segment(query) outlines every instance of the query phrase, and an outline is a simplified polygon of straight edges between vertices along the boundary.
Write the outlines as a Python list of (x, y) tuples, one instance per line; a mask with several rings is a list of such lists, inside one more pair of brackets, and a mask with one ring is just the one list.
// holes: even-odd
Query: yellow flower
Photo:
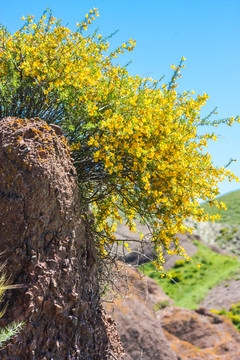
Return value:
[[(0, 35), (0, 78), (4, 84), (11, 80), (9, 72), (9, 64), (18, 64), (25, 84), (31, 88), (37, 85), (41, 90), (43, 113), (48, 114), (57, 110), (57, 118), (70, 133), (69, 139), (78, 171), (81, 171), (79, 185), (85, 199), (100, 199), (91, 205), (96, 219), (95, 230), (103, 236), (96, 242), (101, 256), (105, 256), (108, 248), (113, 245), (116, 222), (126, 222), (130, 230), (134, 231), (135, 227), (133, 219), (138, 217), (151, 228), (152, 241), (157, 251), (155, 266), (159, 271), (163, 270), (163, 247), (171, 254), (180, 253), (186, 260), (190, 259), (175, 237), (176, 233), (192, 232), (184, 223), (184, 219), (191, 217), (197, 221), (217, 220), (218, 216), (210, 216), (201, 210), (198, 198), (212, 201), (213, 205), (220, 209), (225, 206), (215, 200), (218, 183), (226, 178), (238, 180), (228, 169), (214, 167), (209, 154), (204, 151), (210, 139), (217, 140), (216, 135), (207, 133), (199, 140), (197, 135), (200, 124), (199, 115), (209, 96), (205, 94), (192, 97), (194, 93), (185, 91), (181, 94), (176, 91), (177, 83), (184, 56), (179, 66), (172, 65), (174, 73), (170, 86), (166, 84), (160, 85), (151, 79), (130, 75), (125, 68), (112, 62), (112, 58), (127, 50), (131, 51), (136, 43), (131, 38), (110, 55), (108, 52), (109, 44), (102, 40), (102, 35), (85, 36), (79, 31), (72, 31), (52, 17), (49, 24), (44, 15), (38, 23), (30, 16), (26, 25), (12, 36), (7, 34), (4, 44), (6, 50), (2, 51)], [(99, 16), (95, 7), (86, 16), (85, 22), (77, 23), (78, 28), (87, 30), (87, 24), (94, 20), (94, 15)], [(76, 138), (72, 139), (71, 127), (68, 122), (70, 118), (73, 122)], [(13, 65), (16, 78), (16, 92), (20, 75)], [(240, 119), (230, 118), (224, 122), (230, 125)], [(25, 101), (30, 101), (27, 92)], [(62, 110), (65, 114), (60, 118)]]

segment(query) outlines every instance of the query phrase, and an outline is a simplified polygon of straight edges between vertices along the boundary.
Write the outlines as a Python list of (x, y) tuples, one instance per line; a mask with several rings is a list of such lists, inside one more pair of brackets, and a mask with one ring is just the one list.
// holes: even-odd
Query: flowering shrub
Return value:
[[(199, 119), (200, 110), (208, 98), (206, 94), (194, 96), (194, 92), (176, 93), (177, 79), (184, 64), (184, 57), (178, 66), (173, 66), (173, 76), (168, 85), (150, 79), (130, 75), (125, 68), (114, 64), (113, 59), (125, 51), (132, 51), (136, 43), (131, 39), (110, 53), (108, 49), (109, 43), (97, 31), (90, 35), (84, 35), (85, 30), (98, 14), (97, 9), (89, 11), (82, 23), (78, 24), (76, 31), (71, 31), (46, 11), (37, 23), (32, 16), (28, 16), (22, 28), (13, 35), (9, 34), (5, 28), (0, 28), (0, 118), (7, 116), (14, 116), (22, 118), (39, 117), (46, 121), (60, 125), (70, 144), (78, 178), (82, 202), (86, 215), (89, 204), (94, 214), (95, 220), (93, 227), (98, 248), (103, 256), (107, 256), (115, 239), (113, 235), (118, 222), (124, 221), (131, 230), (135, 229), (134, 219), (137, 218), (148, 226), (158, 256), (155, 265), (162, 271), (163, 257), (163, 249), (172, 254), (177, 253), (189, 259), (174, 234), (192, 230), (184, 224), (184, 220), (189, 217), (198, 220), (209, 220), (209, 214), (204, 214), (199, 205), (199, 199), (208, 200), (220, 209), (225, 205), (214, 200), (218, 194), (218, 182), (226, 178), (237, 179), (230, 171), (222, 167), (218, 168), (211, 163), (211, 156), (203, 150), (207, 145), (208, 140), (216, 140), (214, 133), (197, 136), (197, 127), (209, 124), (216, 125), (223, 122), (229, 125), (238, 119), (227, 119), (223, 121), (210, 121), (209, 116), (204, 120)], [(173, 250), (169, 250), (172, 241), (175, 245)]]

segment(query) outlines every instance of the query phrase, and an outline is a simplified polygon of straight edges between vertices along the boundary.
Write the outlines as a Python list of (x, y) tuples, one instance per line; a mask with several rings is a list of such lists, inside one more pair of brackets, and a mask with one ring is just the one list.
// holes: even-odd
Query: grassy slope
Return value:
[[(203, 300), (211, 288), (223, 281), (235, 277), (240, 278), (240, 263), (237, 259), (230, 256), (221, 255), (214, 252), (206, 246), (197, 241), (196, 244), (198, 246), (198, 250), (197, 254), (193, 256), (194, 263), (185, 262), (181, 261), (176, 263), (174, 268), (170, 269), (168, 273), (171, 273), (176, 283), (174, 283), (167, 278), (162, 279), (159, 273), (155, 272), (152, 264), (150, 263), (145, 264), (142, 268), (145, 273), (152, 278), (162, 287), (166, 294), (172, 298), (177, 306), (193, 309), (197, 308), (200, 301)], [(199, 270), (195, 263), (200, 263), (201, 265)]]
[(211, 215), (219, 213), (221, 215), (221, 219), (218, 222), (225, 223), (232, 225), (239, 225), (240, 227), (240, 190), (232, 192), (217, 198), (217, 200), (222, 201), (226, 204), (227, 207), (227, 211), (223, 210), (219, 210), (215, 207), (211, 207), (208, 203), (203, 203), (202, 206), (205, 210), (207, 212)]

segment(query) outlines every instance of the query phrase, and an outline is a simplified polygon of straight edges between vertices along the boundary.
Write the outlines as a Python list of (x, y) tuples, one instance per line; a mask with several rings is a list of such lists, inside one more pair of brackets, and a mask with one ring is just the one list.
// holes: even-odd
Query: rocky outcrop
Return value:
[(106, 304), (107, 312), (113, 317), (116, 322), (117, 326), (126, 355), (123, 359), (126, 360), (177, 360), (178, 358), (176, 354), (171, 348), (166, 338), (159, 322), (157, 321), (156, 314), (153, 308), (162, 304), (171, 303), (171, 300), (152, 279), (148, 279), (139, 273), (130, 266), (124, 267), (120, 272), (120, 277), (114, 279), (121, 296), (115, 300), (113, 304), (110, 303)]
[(107, 310), (115, 320), (126, 354), (126, 360), (207, 360), (240, 360), (240, 334), (228, 319), (212, 313), (203, 308), (193, 311), (172, 306), (172, 302), (152, 279), (147, 278), (137, 272), (130, 267), (126, 267), (128, 282), (128, 297), (126, 294), (124, 282), (117, 280), (118, 288), (126, 297), (122, 299), (116, 299), (113, 304), (107, 304)]
[(95, 250), (93, 241), (87, 224), (82, 216), (76, 176), (66, 140), (57, 126), (50, 126), (39, 119), (24, 120), (13, 118), (8, 118), (0, 120), (0, 244), (1, 262), (6, 262), (6, 272), (11, 275), (11, 283), (21, 284), (21, 289), (8, 291), (8, 310), (0, 322), (0, 328), (14, 320), (25, 320), (25, 327), (9, 346), (0, 351), (0, 359), (36, 360), (113, 359), (123, 353), (113, 320), (104, 313), (100, 304)]
[(189, 360), (240, 360), (240, 334), (234, 327), (230, 320), (226, 318), (212, 313), (203, 308), (201, 308), (195, 311), (174, 307), (168, 307), (163, 310), (158, 312), (158, 317), (167, 338), (172, 348), (178, 355), (180, 359)]

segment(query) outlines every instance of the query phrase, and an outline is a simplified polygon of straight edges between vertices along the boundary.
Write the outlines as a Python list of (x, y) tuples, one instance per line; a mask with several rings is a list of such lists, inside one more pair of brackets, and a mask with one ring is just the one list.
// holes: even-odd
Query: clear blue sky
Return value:
[[(170, 65), (178, 63), (182, 56), (186, 57), (186, 67), (183, 71), (179, 86), (179, 91), (195, 89), (197, 95), (205, 92), (211, 97), (202, 115), (206, 114), (216, 106), (218, 107), (218, 118), (222, 118), (240, 115), (240, 24), (239, 20), (240, 8), (240, 0), (96, 0), (43, 0), (39, 1), (27, 0), (0, 0), (0, 22), (7, 27), (10, 32), (16, 31), (22, 24), (21, 15), (33, 14), (38, 18), (47, 7), (51, 8), (55, 17), (59, 18), (72, 29), (84, 16), (91, 8), (97, 7), (101, 16), (93, 23), (92, 28), (99, 26), (101, 35), (109, 35), (119, 28), (119, 32), (109, 41), (115, 47), (130, 38), (137, 40), (135, 51), (119, 58), (119, 62), (123, 65), (132, 60), (132, 64), (128, 68), (129, 72), (158, 79), (165, 74), (167, 83), (171, 75)], [(240, 176), (240, 124), (231, 127), (225, 126), (216, 129), (216, 133), (222, 136), (217, 143), (210, 144), (208, 150), (212, 156), (215, 164), (219, 166), (226, 164), (231, 157), (239, 160), (233, 163), (230, 169)], [(240, 188), (240, 184), (235, 182), (224, 182), (219, 185), (221, 194)]]

